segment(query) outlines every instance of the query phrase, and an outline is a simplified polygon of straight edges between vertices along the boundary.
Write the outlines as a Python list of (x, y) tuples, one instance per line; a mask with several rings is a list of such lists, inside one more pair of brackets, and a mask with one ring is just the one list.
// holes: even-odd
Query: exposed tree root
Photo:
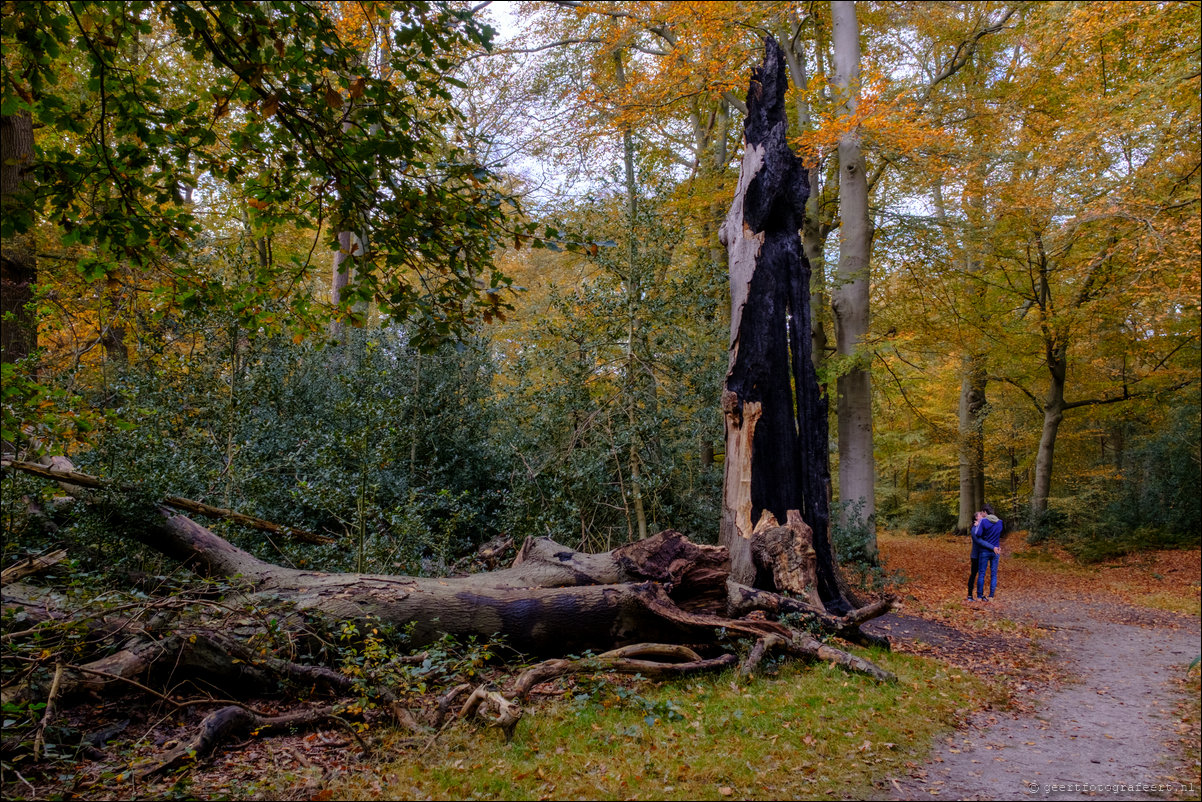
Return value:
[(190, 760), (202, 760), (222, 744), (233, 737), (250, 732), (258, 734), (277, 732), (290, 729), (310, 727), (334, 721), (345, 726), (339, 716), (340, 708), (333, 706), (276, 716), (262, 716), (241, 705), (230, 705), (212, 712), (203, 719), (195, 735), (188, 741), (178, 745), (159, 760), (149, 762), (133, 770), (135, 775), (140, 781), (171, 770)]
[(513, 688), (514, 695), (521, 699), (527, 698), (535, 685), (566, 675), (590, 672), (608, 672), (628, 674), (638, 674), (651, 679), (663, 679), (679, 677), (689, 674), (725, 669), (737, 664), (737, 658), (731, 654), (724, 654), (717, 658), (693, 660), (673, 663), (617, 657), (607, 653), (600, 656), (576, 659), (554, 659), (545, 661), (526, 670), (515, 682)]
[[(508, 744), (511, 740), (516, 727), (523, 714), (521, 707), (509, 701), (496, 689), (482, 684), (473, 691), (460, 710), (459, 718), (465, 720), (475, 715), (485, 718), (492, 725), (501, 729)], [(490, 708), (496, 711), (492, 718), (487, 714)]]
[[(104, 694), (116, 686), (134, 688), (179, 708), (178, 689), (190, 685), (211, 696), (202, 703), (226, 705), (207, 716), (194, 737), (154, 764), (135, 770), (138, 777), (150, 777), (204, 756), (232, 735), (341, 721), (337, 706), (272, 717), (236, 701), (289, 686), (322, 691), (337, 699), (367, 697), (389, 711), (400, 728), (435, 739), (449, 721), (481, 718), (511, 738), (522, 717), (521, 704), (541, 682), (584, 672), (613, 672), (660, 679), (731, 668), (749, 676), (772, 650), (808, 660), (823, 660), (886, 682), (894, 677), (870, 662), (823, 643), (797, 626), (864, 643), (859, 624), (891, 609), (890, 598), (833, 616), (813, 590), (815, 565), (807, 526), (793, 513), (784, 527), (764, 516), (749, 553), (767, 584), (760, 590), (732, 581), (728, 549), (696, 543), (670, 530), (602, 554), (584, 554), (544, 538), (526, 540), (511, 567), (462, 577), (431, 578), (364, 574), (334, 574), (285, 568), (260, 560), (185, 517), (164, 511), (131, 509), (109, 502), (110, 520), (125, 521), (128, 535), (204, 576), (221, 580), (224, 597), (203, 596), (176, 585), (168, 598), (82, 611), (70, 610), (65, 598), (17, 582), (3, 586), (3, 605), (22, 627), (4, 634), (6, 649), (60, 641), (79, 650), (55, 670), (47, 658), (28, 657), (29, 668), (2, 689), (4, 702), (51, 701), (46, 716), (72, 696)], [(343, 645), (330, 643), (343, 622), (367, 633), (382, 625), (405, 630), (410, 648), (436, 643), (444, 637), (500, 639), (513, 650), (552, 657), (523, 671), (505, 695), (493, 686), (456, 685), (415, 715), (384, 682), (367, 674), (352, 679), (329, 662)], [(68, 490), (94, 478), (72, 472), (69, 461), (59, 458), (40, 474), (59, 479)], [(748, 637), (756, 643), (744, 663), (722, 648), (728, 637)], [(510, 545), (501, 539), (480, 553), (478, 563), (489, 564)], [(327, 665), (298, 663), (295, 655), (324, 653)], [(390, 660), (391, 670), (426, 659), (426, 654)], [(593, 651), (598, 656), (572, 660), (561, 655)]]
[(839, 665), (850, 671), (864, 674), (882, 682), (896, 682), (896, 675), (882, 669), (871, 662), (824, 643), (807, 634), (795, 631), (788, 637), (772, 634), (758, 640), (749, 655), (740, 667), (739, 672), (740, 677), (746, 677), (752, 674), (767, 654), (775, 648), (797, 657), (827, 662)]

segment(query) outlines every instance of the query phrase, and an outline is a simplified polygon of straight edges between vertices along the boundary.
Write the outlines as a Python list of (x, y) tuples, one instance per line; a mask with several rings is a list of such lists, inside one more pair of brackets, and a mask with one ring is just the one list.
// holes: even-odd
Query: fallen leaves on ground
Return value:
[(1101, 616), (1118, 622), (1147, 626), (1197, 626), (1197, 619), (1143, 606), (1151, 599), (1166, 601), (1170, 610), (1196, 609), (1202, 578), (1202, 561), (1199, 550), (1148, 552), (1093, 566), (1078, 565), (1065, 551), (1026, 545), (1024, 532), (1012, 532), (1004, 539), (997, 594), (994, 602), (966, 601), (970, 546), (967, 537), (950, 535), (932, 537), (883, 532), (878, 540), (885, 571), (901, 579), (895, 590), (900, 600), (894, 612), (868, 626), (869, 631), (890, 636), (896, 650), (929, 656), (1004, 685), (1011, 703), (1022, 709), (1029, 708), (1040, 688), (1060, 679), (1060, 668), (1039, 644), (1050, 628), (1015, 613), (1013, 601), (1022, 598), (1069, 603), (1091, 602)]

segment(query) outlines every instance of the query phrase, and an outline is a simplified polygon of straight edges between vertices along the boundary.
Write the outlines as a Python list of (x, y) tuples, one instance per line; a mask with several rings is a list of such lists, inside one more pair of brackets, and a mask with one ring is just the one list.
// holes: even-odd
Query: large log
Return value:
[[(883, 681), (893, 677), (871, 663), (802, 633), (788, 616), (800, 615), (816, 626), (856, 641), (859, 622), (889, 609), (889, 600), (843, 617), (831, 616), (811, 591), (812, 553), (796, 547), (801, 525), (795, 515), (784, 528), (766, 516), (756, 546), (781, 586), (802, 591), (797, 599), (733, 581), (726, 548), (695, 544), (671, 530), (602, 554), (583, 554), (544, 538), (526, 541), (510, 568), (462, 577), (434, 578), (304, 571), (270, 564), (228, 542), (193, 521), (164, 508), (141, 510), (112, 505), (105, 512), (116, 529), (205, 576), (224, 579), (231, 592), (218, 601), (201, 595), (148, 602), (138, 610), (110, 607), (72, 619), (61, 598), (15, 582), (1, 589), (5, 609), (17, 608), (23, 630), (4, 633), (6, 641), (54, 639), (60, 628), (86, 634), (91, 650), (58, 659), (52, 680), (32, 670), (3, 689), (3, 702), (17, 704), (133, 688), (172, 705), (234, 703), (209, 717), (188, 747), (138, 771), (149, 775), (176, 764), (186, 754), (200, 754), (245, 728), (326, 720), (334, 708), (326, 708), (307, 718), (269, 717), (248, 710), (237, 700), (287, 684), (324, 689), (338, 696), (363, 695), (359, 682), (325, 665), (297, 663), (297, 654), (319, 652), (348, 621), (366, 633), (381, 627), (406, 632), (410, 648), (436, 642), (445, 635), (498, 641), (524, 653), (552, 657), (519, 680), (514, 692), (523, 696), (538, 682), (580, 671), (636, 672), (644, 676), (666, 677), (733, 667), (739, 662), (728, 646), (731, 635), (758, 643), (742, 673), (750, 672), (770, 647), (809, 659), (827, 660)], [(522, 710), (491, 688), (477, 688), (459, 716), (485, 716), (510, 737)], [(377, 686), (366, 690), (408, 730), (421, 727), (389, 689)], [(224, 690), (232, 699), (175, 700), (171, 688)], [(268, 648), (280, 630), (288, 633), (283, 651)], [(562, 659), (589, 651), (603, 652), (599, 658)], [(70, 473), (70, 464), (60, 458), (58, 467)], [(112, 503), (94, 496), (92, 504)], [(45, 732), (49, 713), (38, 729)]]
[(301, 614), (330, 621), (379, 622), (407, 630), (413, 647), (431, 643), (444, 635), (504, 638), (510, 647), (533, 654), (556, 655), (650, 641), (713, 642), (719, 630), (755, 637), (788, 632), (772, 621), (745, 618), (756, 609), (775, 614), (777, 608), (788, 607), (790, 612), (809, 611), (818, 622), (835, 621), (817, 604), (804, 598), (784, 603), (772, 592), (749, 598), (731, 579), (726, 548), (694, 544), (678, 532), (668, 531), (602, 554), (583, 554), (544, 538), (527, 541), (510, 568), (463, 577), (433, 578), (309, 571), (276, 566), (236, 547), (190, 519), (161, 509), (156, 513), (118, 508), (107, 511), (129, 536), (206, 576), (234, 580), (245, 602), (276, 609), (281, 614)]

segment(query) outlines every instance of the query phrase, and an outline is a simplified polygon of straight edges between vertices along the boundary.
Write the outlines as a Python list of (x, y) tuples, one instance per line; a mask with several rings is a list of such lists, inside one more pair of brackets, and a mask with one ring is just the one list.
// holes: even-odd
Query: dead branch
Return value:
[(53, 717), (63, 674), (63, 665), (61, 661), (57, 666), (47, 699), (45, 708), (36, 731), (33, 748), (33, 755), (35, 760), (40, 759), (43, 751), (45, 730)]
[(44, 571), (66, 559), (67, 553), (65, 549), (59, 549), (48, 553), (26, 558), (0, 572), (0, 583), (5, 585), (18, 581), (23, 578)]
[(749, 676), (757, 667), (767, 653), (774, 649), (779, 649), (793, 656), (837, 664), (850, 671), (867, 675), (881, 682), (896, 682), (896, 676), (890, 672), (883, 670), (871, 662), (824, 643), (805, 633), (794, 631), (791, 637), (782, 637), (778, 635), (768, 635), (758, 640), (738, 672), (741, 679)]
[(740, 667), (738, 674), (740, 679), (750, 676), (756, 669), (768, 651), (787, 642), (781, 635), (769, 635), (757, 640), (753, 648)]
[[(166, 506), (178, 510), (230, 521), (268, 533), (287, 536), (300, 541), (316, 544), (331, 544), (334, 539), (294, 527), (278, 524), (231, 510), (176, 496), (167, 496), (160, 502)], [(136, 489), (131, 486), (106, 480), (71, 470), (59, 470), (34, 463), (12, 460), (2, 460), (1, 465), (65, 484), (92, 489), (115, 488), (124, 491), (132, 491)]]
[(675, 644), (643, 643), (629, 645), (602, 653), (598, 658), (654, 658), (659, 661), (676, 662), (681, 663), (702, 661), (701, 656), (692, 649), (686, 646)]
[(527, 698), (535, 685), (563, 676), (581, 673), (607, 673), (638, 674), (651, 679), (675, 678), (688, 674), (719, 670), (732, 667), (738, 662), (734, 654), (724, 654), (716, 658), (695, 660), (687, 662), (670, 663), (603, 656), (574, 659), (553, 659), (542, 662), (526, 670), (514, 683), (514, 696), (521, 699)]
[(471, 690), (471, 685), (467, 683), (463, 683), (452, 688), (438, 698), (433, 720), (431, 725), (435, 728), (441, 727), (456, 699), (464, 693)]
[(133, 770), (134, 776), (143, 780), (173, 769), (190, 759), (199, 760), (207, 756), (228, 739), (245, 732), (268, 733), (292, 728), (309, 727), (331, 721), (347, 727), (345, 722), (338, 719), (340, 709), (334, 706), (277, 716), (261, 716), (240, 705), (230, 705), (213, 712), (203, 719), (192, 739), (175, 747), (158, 761), (150, 761)]

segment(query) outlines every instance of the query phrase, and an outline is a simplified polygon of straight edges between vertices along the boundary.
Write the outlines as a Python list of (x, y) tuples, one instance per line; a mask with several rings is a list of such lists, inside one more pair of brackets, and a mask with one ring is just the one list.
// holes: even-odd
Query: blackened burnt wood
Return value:
[(747, 115), (744, 127), (744, 155), (734, 201), (719, 235), (728, 252), (732, 309), (728, 369), (722, 399), (726, 431), (726, 458), (720, 543), (730, 549), (733, 580), (774, 591), (771, 566), (758, 566), (750, 549), (751, 534), (765, 511), (780, 521), (788, 520), (789, 510), (797, 510), (812, 529), (817, 562), (817, 592), (830, 612), (842, 613), (851, 607), (841, 590), (829, 537), (829, 492), (827, 400), (818, 383), (811, 352), (810, 266), (803, 254), (799, 232), (810, 189), (806, 169), (787, 143), (786, 89), (787, 77), (783, 54), (774, 39), (766, 37), (764, 65), (753, 70), (747, 97)]

